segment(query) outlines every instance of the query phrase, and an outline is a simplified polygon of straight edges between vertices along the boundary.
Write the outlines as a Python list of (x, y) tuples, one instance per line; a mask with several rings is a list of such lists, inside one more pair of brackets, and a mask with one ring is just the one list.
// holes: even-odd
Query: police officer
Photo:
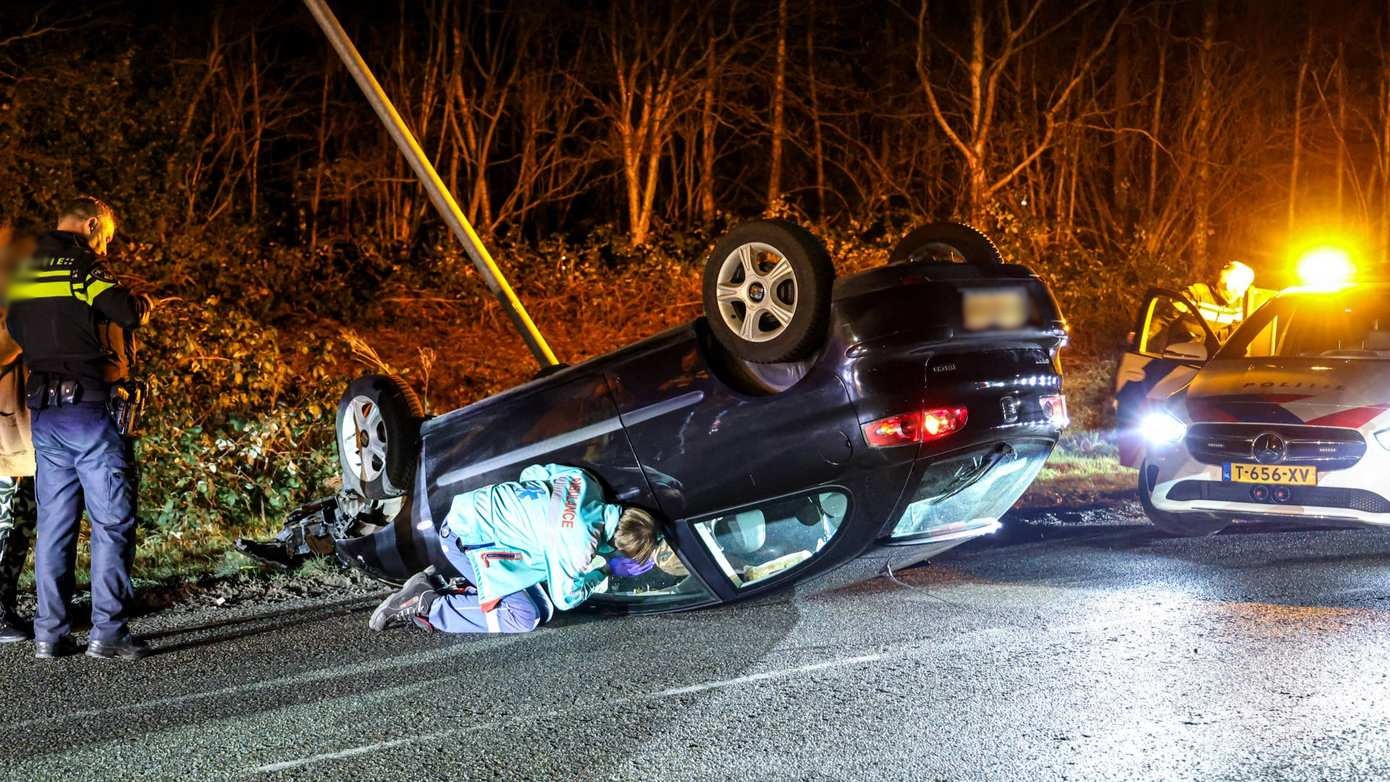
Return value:
[(1231, 332), (1250, 314), (1272, 296), (1270, 291), (1252, 286), (1256, 275), (1251, 267), (1237, 259), (1225, 264), (1218, 273), (1215, 284), (1200, 282), (1189, 285), (1185, 292), (1197, 306), (1200, 314), (1220, 340), (1224, 342)]
[(129, 632), (126, 621), (134, 597), (129, 571), (135, 548), (135, 514), (129, 450), (107, 408), (112, 388), (128, 370), (106, 336), (112, 325), (131, 330), (145, 323), (151, 305), (147, 297), (136, 295), (114, 281), (101, 262), (116, 229), (113, 210), (98, 199), (81, 196), (67, 203), (60, 212), (57, 229), (40, 237), (33, 255), (20, 266), (9, 289), (8, 328), (23, 350), (23, 361), (29, 373), (26, 390), (35, 453), (38, 512), (35, 570), (38, 604), (34, 625), (35, 656), (48, 659), (75, 652), (68, 614), (75, 586), (76, 542), (84, 503), (91, 522), (92, 627), (88, 640), (88, 657), (138, 659), (149, 653), (149, 645)]

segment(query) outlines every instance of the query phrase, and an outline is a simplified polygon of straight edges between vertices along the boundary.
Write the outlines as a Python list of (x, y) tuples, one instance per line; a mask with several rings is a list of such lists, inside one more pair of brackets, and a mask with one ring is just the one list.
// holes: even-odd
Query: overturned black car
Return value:
[(544, 374), (531, 382), (439, 417), (425, 419), (412, 391), (398, 379), (373, 375), (353, 382), (340, 405), (337, 426), (344, 487), (337, 497), (296, 510), (276, 544), (289, 556), (325, 552), (386, 582), (398, 583), (430, 564), (451, 573), (436, 532), (457, 493), (515, 478), (530, 463), (559, 463), (585, 467), (607, 484), (609, 499), (650, 509), (666, 523), (669, 544), (654, 569), (634, 579), (616, 579), (590, 602), (635, 611), (670, 611), (734, 601), (792, 587), (820, 590), (911, 565), (993, 530), (1044, 464), (1067, 421), (1057, 354), (1066, 341), (1065, 324), (1047, 287), (1025, 267), (1003, 263), (991, 241), (972, 228), (954, 224), (925, 225), (904, 237), (885, 266), (837, 281), (825, 248), (812, 234), (788, 222), (764, 221), (739, 226), (719, 242), (706, 262), (703, 317), (610, 354)]

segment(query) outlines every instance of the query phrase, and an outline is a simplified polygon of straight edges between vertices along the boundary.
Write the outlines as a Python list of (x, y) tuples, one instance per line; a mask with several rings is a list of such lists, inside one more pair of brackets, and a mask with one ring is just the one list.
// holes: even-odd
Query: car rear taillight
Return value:
[(1050, 423), (1062, 428), (1068, 426), (1069, 420), (1065, 397), (1061, 395), (1041, 396), (1040, 403), (1043, 411)]
[(969, 414), (965, 407), (950, 407), (918, 411), (886, 417), (863, 426), (864, 436), (872, 447), (886, 447), (927, 442), (944, 437), (963, 428)]

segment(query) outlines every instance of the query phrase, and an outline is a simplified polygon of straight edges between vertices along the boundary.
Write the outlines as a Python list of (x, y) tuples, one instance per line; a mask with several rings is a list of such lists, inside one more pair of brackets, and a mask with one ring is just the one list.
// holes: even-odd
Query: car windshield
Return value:
[(1339, 292), (1286, 294), (1264, 306), (1248, 319), (1217, 353), (1216, 359), (1325, 357), (1360, 359), (1390, 359), (1390, 289), (1353, 290)]

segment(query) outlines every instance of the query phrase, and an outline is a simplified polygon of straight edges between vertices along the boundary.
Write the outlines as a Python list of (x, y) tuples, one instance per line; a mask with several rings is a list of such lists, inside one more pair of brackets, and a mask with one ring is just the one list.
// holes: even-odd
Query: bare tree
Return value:
[(636, 0), (626, 7), (620, 23), (616, 4), (606, 37), (614, 80), (611, 97), (598, 100), (610, 123), (618, 151), (628, 220), (628, 236), (633, 245), (644, 245), (649, 238), (662, 161), (667, 152), (678, 117), (699, 80), (697, 63), (702, 58), (688, 29), (700, 29), (699, 20), (684, 6), (674, 9), (669, 19), (654, 19), (651, 7)]
[(1208, 239), (1210, 234), (1211, 180), (1210, 144), (1202, 141), (1211, 139), (1214, 92), (1214, 55), (1217, 15), (1217, 1), (1211, 0), (1204, 5), (1201, 37), (1197, 67), (1196, 127), (1195, 134), (1198, 146), (1193, 204), (1193, 256), (1199, 268), (1204, 268), (1208, 261)]
[(771, 139), (769, 158), (769, 179), (766, 203), (768, 209), (774, 208), (781, 197), (781, 190), (783, 159), (783, 141), (786, 133), (785, 112), (787, 47), (787, 0), (779, 0), (777, 23), (776, 56), (772, 96), (772, 116), (770, 129)]
[(716, 135), (719, 123), (716, 112), (717, 86), (722, 72), (721, 61), (718, 55), (719, 42), (711, 38), (706, 50), (703, 79), (701, 90), (699, 199), (701, 219), (706, 226), (712, 224), (715, 217), (715, 187)]
[[(1383, 258), (1390, 249), (1390, 39), (1390, 20), (1378, 30), (1378, 49), (1380, 72), (1378, 87), (1376, 142), (1377, 179), (1379, 184), (1380, 207), (1377, 217), (1377, 242), (1374, 251)], [(1390, 10), (1390, 0), (1387, 0), (1387, 10)]]
[[(1117, 14), (1097, 40), (1077, 49), (1086, 53), (1041, 106), (1042, 132), (1018, 160), (1006, 161), (1001, 172), (997, 170), (993, 158), (1000, 94), (1008, 67), (1021, 54), (1045, 40), (1095, 5), (1095, 0), (1079, 3), (1054, 23), (1043, 26), (1040, 17), (1047, 0), (1028, 0), (1019, 15), (1012, 9), (1012, 0), (993, 0), (991, 20), (996, 21), (998, 44), (990, 47), (984, 0), (970, 0), (968, 50), (964, 56), (948, 46), (935, 47), (928, 0), (922, 0), (916, 18), (916, 72), (932, 118), (958, 153), (965, 173), (965, 214), (971, 221), (982, 221), (987, 201), (1035, 162), (1051, 147), (1058, 127), (1065, 121), (1062, 112), (1112, 41), (1123, 14)], [(933, 63), (933, 49), (941, 48), (966, 71), (965, 90), (942, 90), (947, 78)]]
[(816, 216), (823, 221), (826, 216), (826, 206), (825, 199), (826, 187), (824, 145), (819, 97), (819, 87), (815, 69), (817, 55), (814, 36), (816, 17), (814, 0), (809, 0), (808, 5), (809, 18), (806, 27), (807, 88), (812, 132), (812, 156), (814, 167), (814, 188), (817, 204)]
[[(567, 204), (585, 190), (592, 160), (587, 139), (594, 134), (585, 91), (570, 75), (576, 65), (562, 65), (559, 69), (545, 68), (530, 69), (515, 85), (516, 110), (511, 123), (514, 127), (510, 139), (511, 157), (496, 161), (495, 167), (505, 174), (499, 179), (509, 184), (485, 229), (491, 235), (502, 225), (522, 223), (535, 211), (553, 204)], [(576, 63), (585, 55), (582, 49), (573, 55)]]
[(1294, 92), (1294, 105), (1292, 119), (1292, 137), (1290, 145), (1290, 158), (1287, 213), (1287, 228), (1290, 233), (1295, 229), (1303, 137), (1304, 93), (1312, 57), (1314, 34), (1313, 27), (1310, 21), (1300, 56)]
[(329, 100), (332, 74), (335, 61), (326, 55), (324, 59), (320, 97), (319, 119), (316, 137), (316, 151), (312, 189), (308, 209), (310, 230), (309, 235), (309, 245), (316, 250), (319, 246), (319, 236), (320, 214), (327, 171), (326, 154), (330, 127)]
[(1340, 216), (1344, 214), (1345, 200), (1345, 184), (1347, 176), (1347, 150), (1345, 141), (1347, 128), (1347, 118), (1345, 44), (1343, 40), (1337, 43), (1337, 56), (1334, 66), (1336, 85), (1337, 101), (1334, 125), (1338, 143), (1337, 153), (1335, 159), (1335, 212)]
[(1172, 6), (1169, 6), (1167, 14), (1160, 20), (1160, 4), (1153, 4), (1153, 20), (1157, 38), (1155, 45), (1157, 56), (1155, 82), (1151, 107), (1149, 130), (1149, 165), (1146, 204), (1146, 214), (1153, 215), (1159, 184), (1159, 167), (1162, 149), (1160, 138), (1164, 113), (1164, 102), (1167, 79), (1167, 60), (1173, 14)]

